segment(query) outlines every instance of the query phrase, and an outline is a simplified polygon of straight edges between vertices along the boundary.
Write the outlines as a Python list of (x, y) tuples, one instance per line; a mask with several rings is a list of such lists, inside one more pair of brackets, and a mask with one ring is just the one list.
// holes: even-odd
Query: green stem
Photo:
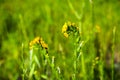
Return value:
[(75, 42), (75, 46), (74, 57), (74, 61), (73, 59), (74, 63), (73, 61), (74, 65), (74, 71), (73, 80), (76, 80), (77, 66), (77, 53), (76, 48), (76, 44)]
[(31, 66), (29, 66), (31, 70), (32, 65), (32, 61), (33, 49), (31, 49), (30, 52), (30, 57), (29, 55), (30, 60), (30, 64), (29, 65)]
[(94, 26), (94, 5), (93, 0), (91, 0), (91, 13), (92, 25), (92, 29)]
[(100, 58), (100, 63), (99, 67), (100, 71), (100, 80), (103, 80), (103, 72), (104, 74), (103, 69), (104, 67), (103, 62), (103, 58), (102, 60), (103, 56), (103, 54), (104, 53), (100, 52), (101, 53)]
[(114, 80), (114, 55), (115, 43), (115, 37), (116, 27), (114, 27), (113, 32), (113, 39), (112, 52), (112, 80)]
[(83, 77), (84, 75), (84, 80), (88, 80), (87, 79), (86, 75), (87, 77), (86, 73), (85, 68), (84, 55), (82, 54), (82, 50), (80, 53), (81, 55), (81, 59), (82, 69)]
[(23, 72), (22, 76), (22, 80), (24, 80), (25, 75), (24, 70), (24, 56), (23, 58), (24, 51), (23, 53), (24, 48), (24, 44), (22, 42), (22, 54), (21, 58), (22, 62), (22, 68)]

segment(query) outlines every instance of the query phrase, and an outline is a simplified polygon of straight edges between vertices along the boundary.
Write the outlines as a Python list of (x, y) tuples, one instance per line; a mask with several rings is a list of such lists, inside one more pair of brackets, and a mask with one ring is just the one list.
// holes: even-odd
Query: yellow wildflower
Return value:
[(67, 24), (66, 22), (63, 26), (62, 31), (62, 33), (66, 32), (68, 28)]
[(35, 41), (35, 43), (39, 43), (40, 41), (40, 37), (36, 37), (33, 41)]
[(68, 38), (68, 34), (66, 32), (64, 33), (63, 33), (66, 38)]
[(79, 29), (75, 24), (75, 23), (68, 22), (64, 24), (62, 28), (62, 32), (65, 37), (68, 38), (68, 37), (72, 32), (72, 34), (78, 32), (79, 34)]
[(32, 46), (33, 45), (33, 41), (32, 40), (29, 44), (29, 46)]
[(37, 37), (29, 43), (30, 49), (32, 48), (34, 44), (38, 44), (41, 45), (42, 48), (47, 49), (48, 49), (48, 45), (43, 41), (41, 37)]
[(71, 23), (71, 25), (75, 26), (75, 23)]
[(48, 45), (45, 43), (43, 42), (45, 41), (41, 41), (41, 43), (40, 43), (42, 47), (43, 48), (48, 49)]
[(69, 21), (67, 24), (69, 26), (71, 26), (76, 27), (75, 23), (73, 23)]

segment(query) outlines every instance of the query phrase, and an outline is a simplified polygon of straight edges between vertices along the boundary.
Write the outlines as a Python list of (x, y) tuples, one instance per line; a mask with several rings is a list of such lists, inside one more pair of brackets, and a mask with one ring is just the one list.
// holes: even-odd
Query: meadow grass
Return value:
[(36, 0), (32, 1), (28, 0), (10, 0), (4, 1), (6, 0), (1, 0), (0, 3), (0, 74), (0, 80), (58, 80), (120, 80), (120, 52), (119, 48), (120, 42), (120, 31), (119, 33), (120, 27), (120, 20), (119, 13), (120, 15), (119, 6), (120, 2), (116, 0), (117, 1), (111, 0), (103, 0), (99, 1), (91, 0), (66, 0), (62, 1), (58, 0)]

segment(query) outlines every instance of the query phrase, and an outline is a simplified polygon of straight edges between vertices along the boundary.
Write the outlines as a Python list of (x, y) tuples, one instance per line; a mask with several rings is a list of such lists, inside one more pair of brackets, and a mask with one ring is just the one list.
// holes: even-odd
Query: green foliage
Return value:
[[(76, 80), (120, 80), (120, 52), (119, 48), (120, 42), (120, 18), (119, 16), (120, 12), (119, 7), (120, 1), (118, 0), (79, 0), (22, 0), (0, 0), (0, 74), (0, 80), (14, 80), (18, 79), (23, 80), (43, 80), (41, 79), (50, 80), (71, 80), (69, 79)], [(43, 38), (44, 42), (48, 45), (47, 50), (35, 43), (30, 60), (30, 53), (31, 49), (29, 49), (29, 44), (37, 35)], [(73, 27), (73, 24), (69, 24), (69, 29), (63, 35), (62, 28), (64, 23), (70, 21), (77, 25), (77, 27)], [(70, 34), (68, 38), (64, 37), (66, 34)], [(46, 46), (41, 41), (42, 46)], [(78, 27), (79, 31), (77, 32)], [(71, 34), (75, 33), (75, 35)]]

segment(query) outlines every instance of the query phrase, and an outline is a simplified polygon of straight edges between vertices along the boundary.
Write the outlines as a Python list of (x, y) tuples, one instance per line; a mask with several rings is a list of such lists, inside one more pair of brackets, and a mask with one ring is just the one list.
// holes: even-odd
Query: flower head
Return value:
[(79, 29), (75, 24), (75, 23), (68, 22), (64, 24), (62, 28), (62, 32), (65, 37), (68, 38), (68, 37), (72, 32), (73, 34), (77, 32), (78, 33), (79, 33)]
[(30, 49), (34, 46), (33, 45), (37, 44), (41, 46), (42, 48), (47, 49), (48, 49), (48, 45), (45, 43), (41, 37), (37, 37), (34, 39), (29, 43)]

